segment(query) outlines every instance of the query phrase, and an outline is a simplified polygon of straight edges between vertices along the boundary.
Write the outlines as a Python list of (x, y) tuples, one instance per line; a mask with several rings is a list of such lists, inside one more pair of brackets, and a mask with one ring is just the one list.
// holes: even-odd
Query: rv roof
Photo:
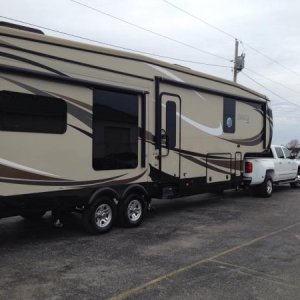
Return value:
[(5, 25), (5, 28), (0, 26), (0, 30), (8, 33), (8, 32), (18, 37), (27, 39), (31, 39), (38, 42), (56, 44), (54, 45), (65, 47), (71, 47), (79, 50), (92, 52), (102, 54), (106, 54), (120, 57), (121, 58), (127, 58), (167, 68), (188, 74), (211, 80), (228, 85), (240, 88), (260, 98), (264, 99), (269, 100), (266, 96), (244, 86), (222, 78), (210, 75), (197, 71), (190, 69), (190, 68), (166, 62), (146, 56), (139, 54), (118, 50), (113, 49), (79, 42), (56, 37), (44, 35), (41, 31), (37, 29), (29, 28), (28, 30), (20, 28), (21, 27), (27, 28), (28, 27), (11, 24), (11, 26)]

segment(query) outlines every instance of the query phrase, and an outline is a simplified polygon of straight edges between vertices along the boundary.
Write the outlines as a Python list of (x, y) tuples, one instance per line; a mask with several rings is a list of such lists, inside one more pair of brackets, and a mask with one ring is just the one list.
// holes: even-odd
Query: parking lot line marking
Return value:
[(120, 300), (125, 299), (132, 295), (139, 293), (141, 291), (170, 278), (175, 276), (179, 274), (190, 270), (202, 264), (218, 258), (226, 255), (251, 245), (262, 240), (277, 234), (283, 232), (300, 225), (300, 221), (291, 225), (281, 228), (277, 230), (251, 240), (240, 244), (222, 252), (214, 255), (210, 257), (203, 259), (189, 265), (180, 268), (160, 276), (149, 281), (134, 288), (129, 289), (124, 291), (117, 295), (108, 299), (110, 300)]
[(294, 285), (284, 281), (281, 279), (277, 277), (273, 276), (267, 274), (250, 268), (222, 261), (213, 259), (214, 260), (209, 260), (209, 262), (213, 262), (217, 264), (230, 267), (232, 269), (237, 270), (242, 273), (248, 275), (265, 280), (274, 282), (275, 283), (284, 285), (292, 288), (299, 289), (299, 286)]

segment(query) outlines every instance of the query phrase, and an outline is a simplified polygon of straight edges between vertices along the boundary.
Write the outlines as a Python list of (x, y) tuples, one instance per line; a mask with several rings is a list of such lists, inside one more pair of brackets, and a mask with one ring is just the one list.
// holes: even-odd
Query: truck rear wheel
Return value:
[(116, 209), (113, 200), (107, 196), (101, 196), (95, 199), (84, 211), (82, 216), (83, 224), (86, 230), (90, 233), (94, 234), (98, 234), (107, 232), (111, 229), (115, 217), (115, 213)]
[(290, 185), (292, 188), (296, 188), (298, 185), (298, 183), (297, 182), (294, 182), (290, 183)]
[(298, 181), (292, 182), (291, 181), (290, 186), (293, 188), (295, 188), (299, 186), (300, 172), (300, 168), (299, 166), (297, 175), (296, 180)]
[(266, 198), (267, 198), (271, 197), (273, 190), (273, 182), (271, 177), (267, 175), (263, 183), (260, 185), (259, 186), (257, 191), (259, 196)]
[(119, 219), (122, 226), (127, 227), (135, 227), (139, 225), (143, 220), (145, 212), (146, 204), (143, 195), (137, 193), (133, 193), (133, 194), (128, 195), (125, 199), (120, 205), (118, 211)]

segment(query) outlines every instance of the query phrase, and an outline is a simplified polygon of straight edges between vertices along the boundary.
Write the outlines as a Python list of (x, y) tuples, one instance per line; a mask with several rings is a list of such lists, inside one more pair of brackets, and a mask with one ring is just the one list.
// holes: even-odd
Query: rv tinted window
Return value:
[(99, 90), (95, 90), (93, 100), (93, 168), (96, 170), (102, 170), (125, 169), (136, 168), (138, 164), (138, 134), (139, 130), (138, 121), (138, 96), (129, 94), (125, 94), (118, 92)]
[(27, 94), (5, 91), (0, 91), (0, 130), (5, 131), (24, 132), (61, 134), (66, 131), (67, 107), (65, 101), (57, 98), (39, 96), (37, 95)]
[(233, 99), (228, 98), (224, 98), (223, 117), (223, 129), (225, 133), (234, 133), (235, 131), (235, 123), (236, 105), (236, 101)]
[(176, 145), (176, 103), (173, 101), (167, 101), (166, 106), (166, 132), (169, 139), (169, 145), (168, 145), (170, 149), (174, 149)]

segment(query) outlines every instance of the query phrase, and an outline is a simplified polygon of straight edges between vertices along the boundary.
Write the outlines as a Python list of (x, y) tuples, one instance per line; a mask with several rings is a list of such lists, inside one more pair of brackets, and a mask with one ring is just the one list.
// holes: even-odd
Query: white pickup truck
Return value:
[(290, 183), (291, 186), (294, 187), (299, 183), (300, 177), (300, 166), (296, 160), (292, 158), (289, 150), (285, 147), (276, 145), (272, 145), (269, 153), (265, 154), (261, 157), (253, 156), (252, 158), (250, 153), (245, 159), (244, 171), (243, 176), (243, 180), (245, 185), (250, 187), (254, 190), (257, 195), (265, 197), (271, 197), (273, 190), (273, 184), (286, 183)]

